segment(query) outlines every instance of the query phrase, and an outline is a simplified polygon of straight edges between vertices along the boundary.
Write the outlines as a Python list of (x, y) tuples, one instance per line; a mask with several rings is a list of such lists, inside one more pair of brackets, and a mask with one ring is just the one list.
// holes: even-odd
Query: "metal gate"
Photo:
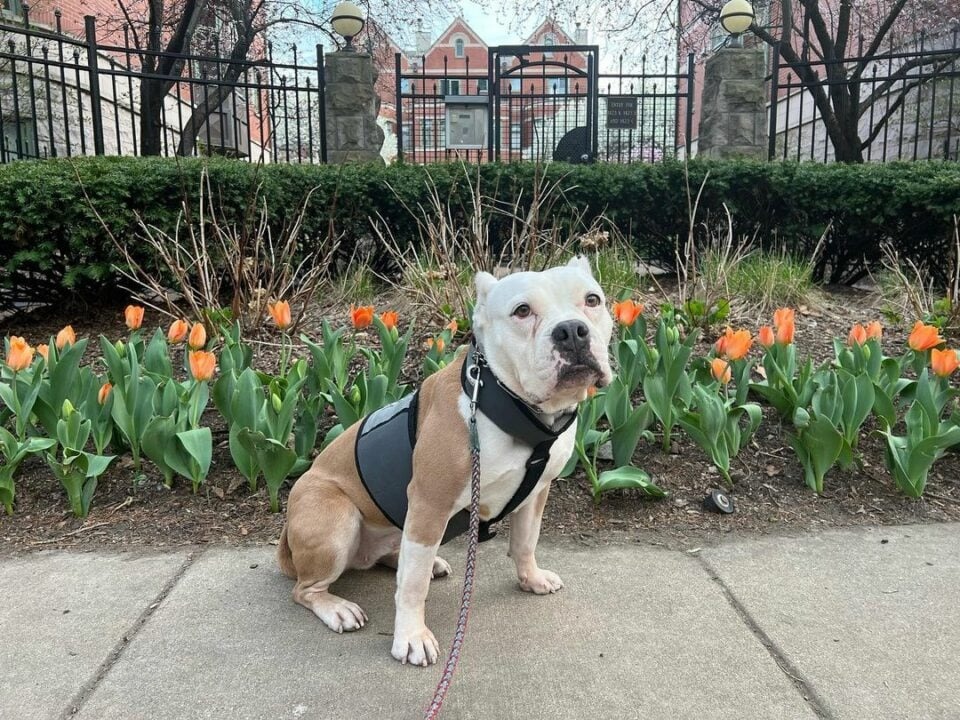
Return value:
[(488, 128), (488, 152), (490, 157), (499, 160), (561, 160), (575, 162), (590, 162), (597, 158), (597, 59), (598, 47), (594, 45), (535, 46), (525, 45), (490, 47), (488, 54), (491, 94)]
[(688, 56), (685, 68), (666, 58), (656, 68), (644, 58), (637, 71), (625, 71), (623, 57), (616, 72), (600, 73), (597, 45), (513, 45), (488, 48), (485, 67), (471, 67), (470, 58), (443, 57), (440, 65), (436, 55), (412, 59), (405, 69), (403, 55), (395, 55), (397, 152), (401, 160), (422, 163), (458, 159), (470, 161), (559, 160), (569, 162), (656, 162), (670, 157), (689, 156), (692, 124), (693, 55)]

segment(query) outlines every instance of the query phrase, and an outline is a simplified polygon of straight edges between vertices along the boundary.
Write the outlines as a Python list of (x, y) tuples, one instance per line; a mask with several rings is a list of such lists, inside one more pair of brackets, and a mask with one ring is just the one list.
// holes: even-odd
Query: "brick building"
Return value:
[[(489, 68), (490, 49), (486, 42), (462, 17), (458, 17), (434, 39), (424, 31), (416, 32), (416, 48), (402, 50), (390, 39), (378, 44), (377, 63), (380, 68), (377, 87), (381, 100), (380, 118), (386, 134), (385, 148), (395, 148), (400, 139), (406, 154), (421, 162), (460, 158), (483, 159), (486, 151), (486, 128), (474, 128), (485, 140), (465, 150), (448, 141), (448, 104), (464, 105), (464, 114), (469, 110), (468, 98), (488, 97), (492, 78), (500, 75), (499, 108), (500, 146), (516, 157), (530, 158), (545, 155), (552, 150), (558, 137), (585, 119), (587, 57), (582, 53), (562, 50), (564, 46), (587, 43), (586, 31), (578, 29), (579, 39), (569, 34), (552, 19), (545, 19), (521, 44), (557, 46), (557, 51), (527, 54), (522, 64), (518, 57), (503, 57), (499, 68)], [(400, 89), (403, 99), (401, 128), (397, 122), (397, 52), (401, 77)], [(389, 162), (396, 153), (383, 153)]]

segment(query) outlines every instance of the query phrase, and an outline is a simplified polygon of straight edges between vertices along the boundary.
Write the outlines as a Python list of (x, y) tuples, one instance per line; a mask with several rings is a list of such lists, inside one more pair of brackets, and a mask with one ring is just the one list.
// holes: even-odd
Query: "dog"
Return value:
[[(578, 256), (565, 265), (538, 272), (518, 272), (498, 280), (484, 271), (475, 275), (474, 346), (425, 381), (416, 394), (353, 425), (333, 441), (292, 488), (278, 550), (279, 565), (285, 574), (296, 580), (292, 599), (311, 610), (330, 629), (339, 633), (361, 629), (368, 618), (360, 605), (331, 593), (330, 587), (346, 569), (365, 569), (379, 563), (397, 570), (392, 656), (401, 662), (423, 667), (436, 662), (441, 652), (436, 639), (424, 622), (425, 604), (431, 579), (450, 574), (450, 565), (436, 554), (442, 541), (464, 530), (471, 496), (471, 445), (468, 431), (473, 387), (480, 382), (476, 419), (480, 450), (480, 514), (488, 537), (487, 524), (510, 512), (509, 556), (514, 560), (521, 590), (537, 594), (555, 593), (564, 586), (558, 574), (539, 567), (534, 556), (549, 488), (573, 453), (577, 408), (592, 386), (605, 386), (613, 378), (608, 353), (613, 324), (603, 293), (586, 259)], [(379, 472), (386, 480), (370, 479)]]

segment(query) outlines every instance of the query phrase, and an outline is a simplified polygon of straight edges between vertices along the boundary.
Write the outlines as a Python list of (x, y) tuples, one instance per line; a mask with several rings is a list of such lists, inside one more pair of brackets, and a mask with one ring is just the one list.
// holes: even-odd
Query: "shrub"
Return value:
[[(132, 248), (136, 259), (149, 267), (154, 260), (138, 238), (138, 217), (166, 233), (173, 232), (185, 198), (195, 208), (202, 169), (206, 168), (224, 221), (241, 220), (257, 187), (262, 185), (272, 227), (279, 228), (292, 221), (300, 203), (314, 190), (302, 224), (303, 251), (327, 238), (332, 224), (343, 237), (339, 252), (349, 258), (357, 242), (374, 242), (373, 219), (390, 228), (399, 247), (419, 242), (420, 207), (428, 207), (431, 192), (448, 202), (453, 223), (466, 223), (472, 216), (477, 183), (483, 196), (506, 211), (489, 216), (490, 250), (500, 252), (499, 238), (510, 238), (516, 217), (542, 203), (534, 188), (550, 187), (561, 196), (544, 223), (572, 229), (603, 216), (631, 242), (644, 260), (671, 269), (675, 264), (678, 239), (688, 236), (688, 187), (695, 193), (705, 178), (695, 230), (705, 235), (727, 225), (725, 206), (731, 211), (733, 236), (755, 238), (761, 248), (784, 247), (789, 254), (808, 259), (829, 226), (813, 277), (839, 283), (857, 280), (881, 261), (881, 242), (890, 243), (903, 259), (944, 272), (935, 259), (947, 256), (951, 247), (952, 216), (960, 205), (960, 167), (952, 163), (861, 165), (732, 161), (622, 165), (494, 164), (465, 168), (460, 164), (315, 166), (295, 165), (257, 166), (237, 161), (124, 157), (47, 160), (0, 165), (0, 262), (5, 286), (22, 299), (31, 292), (48, 299), (58, 289), (76, 290), (115, 282), (118, 255), (87, 201), (87, 196), (113, 233)], [(389, 270), (390, 253), (370, 253), (376, 271)]]

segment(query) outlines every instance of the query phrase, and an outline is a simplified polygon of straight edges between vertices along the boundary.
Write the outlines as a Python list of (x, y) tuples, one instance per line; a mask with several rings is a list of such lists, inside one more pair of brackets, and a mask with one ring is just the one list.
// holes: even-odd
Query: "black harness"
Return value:
[[(408, 506), (407, 489), (412, 477), (413, 448), (416, 444), (418, 392), (372, 413), (363, 420), (356, 440), (355, 455), (358, 471), (364, 486), (379, 509), (398, 528), (403, 528)], [(517, 490), (496, 517), (481, 521), (479, 539), (485, 542), (496, 535), (490, 529), (524, 502), (541, 478), (554, 441), (576, 420), (576, 410), (559, 416), (551, 429), (537, 417), (537, 411), (517, 396), (498, 380), (475, 345), (471, 346), (461, 372), (461, 387), (468, 397), (472, 397), (475, 379), (479, 379), (478, 409), (503, 432), (531, 448), (524, 476)], [(466, 532), (469, 526), (469, 512), (465, 509), (450, 517), (442, 544)]]

